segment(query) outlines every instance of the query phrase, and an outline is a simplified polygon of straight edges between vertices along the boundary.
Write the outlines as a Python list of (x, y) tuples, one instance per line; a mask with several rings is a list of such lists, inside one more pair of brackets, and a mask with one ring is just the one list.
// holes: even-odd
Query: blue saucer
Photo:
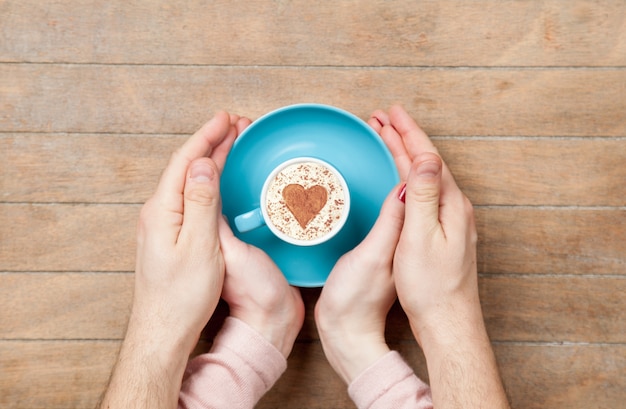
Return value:
[[(236, 140), (227, 159), (221, 179), (223, 211), (237, 237), (264, 250), (275, 262), (292, 285), (303, 287), (322, 287), (338, 258), (359, 244), (367, 234), (377, 218), (383, 201), (394, 186), (400, 181), (392, 156), (378, 135), (362, 120), (350, 113), (331, 106), (315, 104), (299, 104), (281, 108), (265, 115), (250, 125)], [(266, 226), (244, 233), (239, 233), (234, 226), (234, 218), (259, 206), (261, 188), (267, 176), (276, 166), (289, 159), (302, 156), (317, 157), (333, 165), (344, 177), (350, 189), (351, 203), (350, 215), (342, 231), (326, 243), (309, 247), (300, 247), (285, 243), (274, 236)]]

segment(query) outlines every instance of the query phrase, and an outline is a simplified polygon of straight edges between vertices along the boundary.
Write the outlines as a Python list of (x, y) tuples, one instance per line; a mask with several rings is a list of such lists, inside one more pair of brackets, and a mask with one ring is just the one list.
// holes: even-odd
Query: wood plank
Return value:
[(135, 230), (140, 208), (134, 205), (59, 205), (55, 204), (43, 205), (17, 204), (15, 205), (0, 205), (0, 255), (0, 271), (42, 271), (46, 272), (63, 271), (134, 271), (135, 247)]
[[(506, 69), (499, 70), (481, 69), (347, 68), (239, 67), (88, 65), (2, 64), (0, 68), (0, 132), (67, 132), (188, 134), (194, 132), (215, 110), (224, 109), (255, 118), (275, 108), (295, 103), (314, 102), (336, 105), (365, 118), (376, 108), (385, 108), (396, 102), (402, 102), (430, 135), (463, 136), (487, 135), (504, 136), (626, 136), (626, 71), (619, 69), (585, 70), (557, 69), (544, 70)], [(379, 92), (382, 83), (386, 92)], [(154, 84), (167, 84), (166, 88)]]
[[(150, 136), (79, 134), (70, 135), (66, 134), (0, 134), (0, 177), (3, 194), (2, 200), (6, 202), (23, 202), (126, 203), (144, 203), (155, 191), (160, 174), (166, 165), (172, 152), (186, 140), (188, 136)], [(24, 178), (29, 178), (26, 184)]]
[[(439, 138), (434, 141), (455, 175), (458, 183), (475, 205), (549, 205), (626, 206), (626, 141), (619, 139), (519, 139)], [(93, 134), (0, 134), (0, 183), (4, 202), (143, 203), (153, 192), (160, 174), (170, 155), (188, 137), (167, 135), (161, 136)]]
[[(618, 408), (623, 401), (626, 382), (622, 375), (626, 369), (626, 345), (557, 345), (495, 344), (495, 351), (513, 408), (584, 408), (595, 407)], [(118, 342), (86, 341), (1, 341), (0, 346), (0, 368), (4, 376), (0, 386), (0, 405), (6, 409), (71, 408), (90, 408), (94, 406), (105, 386), (119, 347)], [(288, 370), (259, 404), (258, 408), (354, 408), (345, 391), (345, 387), (326, 362), (319, 343), (298, 343), (290, 357)], [(416, 372), (425, 378), (424, 362), (421, 351), (415, 344), (392, 344), (416, 368)]]
[[(620, 208), (598, 209), (522, 207), (481, 207), (476, 209), (477, 228), (479, 233), (478, 256), (479, 273), (559, 274), (624, 274), (626, 251), (626, 232), (622, 227), (626, 218), (626, 210)], [(135, 254), (135, 227), (140, 205), (0, 204), (0, 254), (0, 271), (103, 271), (133, 271)]]
[(509, 207), (511, 208), (480, 208), (476, 210), (476, 223), (479, 234), (478, 251), (478, 272), (490, 273), (563, 274), (624, 274), (626, 266), (626, 231), (623, 227), (626, 221), (626, 210), (620, 208), (601, 210), (596, 209), (526, 208)]
[[(626, 277), (524, 276), (486, 276), (479, 279), (481, 299), (488, 332), (493, 341), (626, 343)], [(122, 339), (130, 310), (133, 282), (133, 274), (119, 273), (108, 274), (92, 273), (0, 273), (0, 310), (11, 312), (0, 316), (0, 339)], [(388, 316), (387, 336), (388, 342), (406, 342), (414, 339), (402, 309), (396, 304)], [(302, 343), (319, 340), (314, 320), (313, 309), (319, 295), (319, 289), (303, 289), (303, 295), (307, 311), (305, 323), (299, 337)], [(227, 306), (222, 303), (201, 338), (211, 340), (228, 314)]]
[(120, 341), (79, 341), (75, 342), (55, 341), (2, 341), (0, 345), (0, 371), (2, 378), (0, 385), (0, 407), (13, 409), (62, 408), (94, 408), (108, 381), (110, 372), (118, 353)]
[(1, 338), (6, 339), (123, 339), (132, 299), (134, 275), (125, 273), (0, 273), (0, 310), (8, 312), (0, 316)]
[(162, 0), (130, 4), (121, 0), (109, 1), (105, 6), (95, 0), (79, 2), (59, 1), (44, 3), (34, 0), (2, 1), (0, 14), (11, 17), (3, 19), (3, 40), (0, 44), (0, 61), (41, 62), (257, 65), (356, 65), (420, 66), (429, 65), (456, 66), (624, 66), (626, 62), (625, 4), (618, 0), (591, 1), (579, 0), (563, 0), (512, 2), (504, 4), (496, 0), (466, 1), (459, 0), (421, 1), (418, 7), (410, 0), (388, 2), (381, 0), (315, 3), (304, 1), (282, 2), (253, 1), (243, 2), (215, 1), (208, 3), (196, 0), (174, 5)]
[(541, 409), (554, 408), (618, 408), (623, 406), (626, 388), (626, 379), (623, 375), (626, 371), (626, 346), (622, 344), (616, 345), (545, 345), (503, 344), (494, 347), (503, 379), (513, 408)]
[(495, 275), (480, 277), (479, 284), (481, 303), (490, 339), (498, 341), (624, 343), (626, 339), (626, 275), (605, 277), (599, 276), (590, 277), (564, 276), (503, 276)]
[(626, 140), (586, 139), (473, 139), (437, 139), (435, 143), (454, 174), (458, 184), (474, 205), (504, 205), (561, 206), (566, 205), (589, 206), (626, 206)]

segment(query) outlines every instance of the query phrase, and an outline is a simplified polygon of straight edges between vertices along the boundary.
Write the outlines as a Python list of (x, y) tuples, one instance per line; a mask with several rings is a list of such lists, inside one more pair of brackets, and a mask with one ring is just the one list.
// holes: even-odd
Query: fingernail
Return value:
[(206, 182), (211, 180), (215, 178), (215, 172), (212, 166), (204, 162), (197, 162), (191, 165), (189, 178), (197, 182)]
[(424, 178), (430, 178), (434, 177), (438, 175), (441, 169), (440, 162), (431, 160), (430, 161), (426, 161), (419, 164), (417, 170), (417, 175)]
[(405, 203), (406, 197), (406, 183), (404, 183), (400, 189), (398, 196), (398, 198), (401, 202)]
[(371, 118), (376, 120), (380, 125), (382, 128), (384, 125), (381, 120), (377, 117), (375, 116), (371, 116)]

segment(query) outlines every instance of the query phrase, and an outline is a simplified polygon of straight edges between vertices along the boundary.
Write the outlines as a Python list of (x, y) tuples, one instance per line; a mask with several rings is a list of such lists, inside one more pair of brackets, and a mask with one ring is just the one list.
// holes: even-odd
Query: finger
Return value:
[(453, 226), (463, 226), (467, 225), (468, 214), (471, 213), (473, 219), (473, 208), (470, 201), (458, 187), (456, 184), (447, 186), (442, 179), (442, 188), (440, 196), (439, 219), (444, 234), (451, 228), (456, 228)]
[(248, 118), (236, 116), (236, 121), (232, 124), (231, 129), (228, 134), (220, 144), (216, 147), (210, 157), (216, 162), (221, 175), (227, 158), (237, 137), (249, 126), (251, 122)]
[(193, 161), (190, 165), (184, 189), (184, 209), (183, 222), (179, 237), (179, 241), (182, 245), (205, 249), (219, 249), (218, 230), (218, 221), (221, 211), (219, 185), (219, 176), (217, 165), (209, 158), (200, 158)]
[(375, 110), (371, 115), (367, 122), (369, 126), (375, 130), (379, 135), (383, 127), (390, 124), (388, 116), (384, 111), (380, 110)]
[(380, 135), (380, 133), (382, 129), (382, 124), (375, 118), (370, 118), (367, 122), (370, 127), (378, 134)]
[(218, 112), (211, 120), (206, 123), (173, 154), (168, 165), (162, 175), (156, 193), (160, 203), (168, 210), (178, 212), (182, 212), (182, 196), (188, 169), (191, 162), (196, 159), (210, 154), (214, 146), (216, 146), (228, 135), (230, 118), (226, 112)]
[(378, 109), (371, 114), (371, 118), (373, 118), (377, 120), (381, 125), (382, 126), (389, 125), (391, 124), (389, 116), (385, 111)]
[(392, 260), (402, 229), (404, 220), (404, 206), (399, 199), (401, 186), (397, 186), (390, 193), (385, 200), (380, 213), (374, 225), (366, 237), (357, 248), (366, 253), (364, 254), (375, 254), (380, 257), (382, 262), (388, 262)]
[(235, 125), (231, 125), (229, 130), (227, 134), (221, 142), (216, 146), (214, 148), (210, 155), (211, 159), (216, 163), (218, 170), (221, 173), (224, 167), (226, 160), (231, 149), (238, 135)]
[(242, 117), (236, 122), (235, 126), (237, 130), (238, 135), (242, 135), (240, 134), (250, 125), (252, 121), (248, 118), (246, 117)]
[(413, 163), (407, 180), (406, 193), (405, 226), (403, 230), (403, 235), (408, 234), (412, 235), (412, 239), (418, 238), (427, 238), (441, 230), (439, 215), (442, 169), (443, 164), (441, 159), (437, 154), (430, 152), (426, 152), (417, 157)]
[[(425, 132), (421, 129), (410, 115), (406, 111), (403, 107), (397, 105), (390, 108), (389, 115), (391, 123), (393, 127), (401, 137), (404, 146), (409, 157), (412, 161), (421, 154), (427, 152), (431, 152), (439, 155), (438, 150)], [(442, 161), (442, 196), (452, 191), (455, 194), (460, 191), (457, 186), (452, 174), (446, 164)]]
[(225, 256), (230, 248), (235, 245), (240, 241), (234, 234), (225, 216), (221, 216), (218, 221), (218, 234)]
[(393, 126), (387, 125), (382, 128), (380, 135), (393, 157), (401, 179), (405, 181), (408, 175), (412, 160), (412, 157), (407, 150), (404, 144), (403, 139)]
[(411, 158), (415, 158), (420, 154), (424, 152), (431, 152), (438, 153), (436, 148), (428, 136), (418, 125), (412, 117), (408, 114), (404, 108), (398, 105), (395, 105), (389, 109), (389, 116), (391, 124), (401, 136), (405, 146)]

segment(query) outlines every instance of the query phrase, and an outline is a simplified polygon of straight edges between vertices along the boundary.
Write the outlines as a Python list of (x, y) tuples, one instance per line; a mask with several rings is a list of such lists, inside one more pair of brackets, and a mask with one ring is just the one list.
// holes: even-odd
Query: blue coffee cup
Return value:
[[(311, 157), (297, 157), (285, 161), (272, 170), (266, 179), (261, 190), (259, 202), (261, 206), (233, 218), (237, 232), (244, 233), (265, 226), (279, 239), (287, 243), (298, 246), (312, 246), (321, 244), (333, 238), (345, 226), (350, 210), (350, 195), (348, 185), (339, 171), (329, 163), (320, 159)], [(330, 171), (333, 183), (339, 182), (341, 194), (340, 199), (342, 203), (340, 216), (335, 221), (332, 217), (332, 229), (326, 233), (310, 238), (303, 238), (291, 235), (281, 226), (283, 224), (293, 225), (298, 232), (305, 233), (308, 226), (304, 228), (299, 225), (294, 215), (287, 211), (283, 213), (286, 217), (278, 219), (280, 223), (268, 213), (268, 191), (277, 175), (287, 168), (301, 163), (306, 164), (314, 164)], [(331, 205), (329, 200), (315, 217), (320, 219), (324, 216), (323, 211)], [(285, 207), (283, 203), (274, 203)], [(325, 190), (330, 190), (327, 185)], [(311, 186), (303, 186), (304, 189)]]

